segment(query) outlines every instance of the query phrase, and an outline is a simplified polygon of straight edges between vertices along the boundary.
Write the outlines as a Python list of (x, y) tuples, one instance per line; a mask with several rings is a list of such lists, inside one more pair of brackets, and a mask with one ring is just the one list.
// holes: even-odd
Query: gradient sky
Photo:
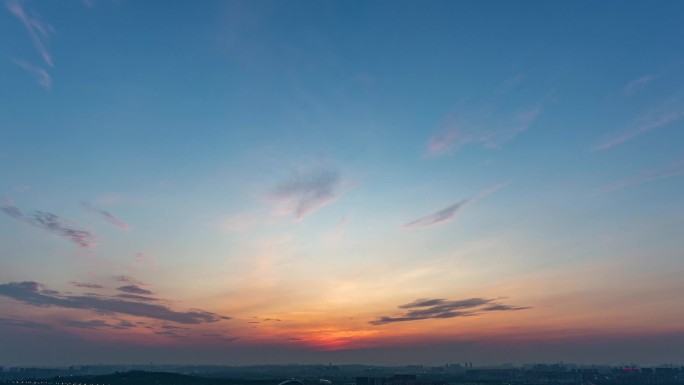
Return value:
[(40, 365), (94, 363), (202, 363), (225, 364), (310, 362), (409, 363), (564, 361), (649, 364), (684, 361), (684, 49), (684, 1), (288, 1), (71, 1), (3, 0), (0, 17), (0, 365)]

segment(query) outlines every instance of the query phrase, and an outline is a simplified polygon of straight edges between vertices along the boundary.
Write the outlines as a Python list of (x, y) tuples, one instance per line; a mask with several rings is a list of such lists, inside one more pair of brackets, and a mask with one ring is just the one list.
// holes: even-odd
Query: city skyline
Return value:
[(176, 363), (241, 364), (312, 362), (399, 364), (473, 361), (479, 364), (550, 362), (657, 364), (684, 361), (684, 239), (684, 53), (680, 52), (682, 2), (402, 1), (297, 1), (71, 1), (3, 0), (0, 15), (0, 265), (0, 364)]

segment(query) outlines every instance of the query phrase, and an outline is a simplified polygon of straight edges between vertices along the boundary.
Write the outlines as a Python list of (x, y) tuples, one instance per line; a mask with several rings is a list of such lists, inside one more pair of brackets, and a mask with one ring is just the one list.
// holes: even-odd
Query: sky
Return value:
[(2, 0), (0, 20), (0, 365), (59, 365), (109, 363), (259, 364), (268, 363), (484, 364), (550, 362), (659, 364), (684, 362), (684, 149), (683, 1), (265, 1)]

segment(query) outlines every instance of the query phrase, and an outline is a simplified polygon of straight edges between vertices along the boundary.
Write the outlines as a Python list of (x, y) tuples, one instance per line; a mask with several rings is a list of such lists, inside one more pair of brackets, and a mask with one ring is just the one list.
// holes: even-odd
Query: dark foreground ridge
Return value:
[(466, 362), (466, 365), (452, 364), (435, 367), (424, 367), (420, 365), (395, 366), (390, 367), (359, 365), (272, 365), (241, 367), (179, 366), (160, 367), (156, 370), (136, 370), (101, 373), (113, 367), (88, 367), (64, 369), (57, 375), (52, 374), (58, 369), (29, 368), (4, 373), (4, 379), (0, 379), (0, 385), (477, 385), (611, 385), (615, 384), (648, 385), (684, 385), (684, 367), (680, 365), (671, 365), (652, 368), (631, 366), (583, 366), (559, 364), (532, 364), (521, 367), (505, 366), (474, 367)]
[(242, 379), (212, 378), (164, 372), (131, 371), (127, 372), (119, 372), (105, 375), (56, 377), (51, 379), (37, 380), (11, 380), (1, 381), (0, 383), (4, 385), (272, 385), (275, 383), (270, 379)]

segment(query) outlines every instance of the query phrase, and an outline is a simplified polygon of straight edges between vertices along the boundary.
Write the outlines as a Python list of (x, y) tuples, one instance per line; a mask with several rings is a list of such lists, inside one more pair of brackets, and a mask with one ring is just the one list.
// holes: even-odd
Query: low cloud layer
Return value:
[(105, 210), (97, 208), (86, 202), (82, 202), (80, 207), (84, 210), (95, 214), (112, 225), (124, 231), (128, 231), (131, 227), (129, 225), (120, 219), (109, 212)]
[(136, 325), (128, 321), (122, 320), (115, 324), (108, 323), (107, 321), (98, 319), (94, 319), (86, 321), (74, 320), (67, 320), (62, 322), (62, 326), (73, 328), (86, 329), (120, 329), (118, 330), (129, 329), (135, 327)]
[(340, 195), (342, 188), (342, 180), (338, 171), (330, 168), (321, 167), (304, 172), (300, 172), (293, 175), (287, 180), (279, 184), (274, 190), (272, 195), (282, 206), (283, 213), (293, 213), (296, 219), (300, 220), (316, 210), (332, 202)]
[(512, 306), (500, 303), (496, 299), (476, 298), (471, 298), (460, 300), (432, 299), (418, 299), (410, 303), (399, 306), (399, 309), (404, 310), (403, 314), (392, 316), (382, 316), (375, 320), (368, 322), (373, 325), (380, 325), (392, 323), (430, 319), (444, 319), (469, 316), (474, 316), (493, 311), (514, 311), (528, 309), (530, 307), (522, 307)]
[(46, 289), (42, 284), (30, 281), (0, 284), (0, 295), (28, 305), (39, 307), (56, 307), (60, 308), (89, 310), (101, 314), (114, 314), (127, 315), (186, 324), (211, 323), (230, 318), (213, 313), (200, 310), (180, 311), (175, 311), (163, 305), (129, 301), (114, 297), (107, 297), (88, 295), (66, 295), (56, 291)]
[(80, 229), (68, 223), (63, 219), (57, 215), (49, 212), (35, 211), (30, 214), (25, 214), (17, 207), (10, 205), (3, 205), (0, 209), (7, 215), (15, 219), (31, 225), (40, 228), (60, 237), (67, 239), (78, 246), (85, 248), (95, 245), (95, 236), (90, 232), (86, 230)]
[(32, 329), (39, 330), (48, 330), (53, 328), (49, 325), (33, 321), (14, 318), (10, 318), (0, 317), (0, 327), (16, 327)]

